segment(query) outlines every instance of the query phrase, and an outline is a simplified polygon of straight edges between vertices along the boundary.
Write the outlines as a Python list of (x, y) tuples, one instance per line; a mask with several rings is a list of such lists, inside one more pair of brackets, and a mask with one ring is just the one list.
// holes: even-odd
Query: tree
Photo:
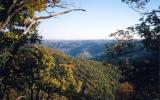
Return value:
[[(2, 54), (0, 55), (3, 55), (4, 49), (6, 47), (2, 47), (5, 46), (10, 46), (12, 50), (11, 49), (11, 53), (13, 56), (17, 52), (19, 47), (24, 45), (27, 42), (32, 42), (30, 43), (36, 42), (36, 40), (39, 40), (39, 36), (35, 34), (37, 34), (37, 29), (36, 29), (39, 23), (39, 20), (43, 19), (47, 19), (49, 18), (58, 16), (64, 14), (74, 11), (86, 11), (82, 9), (75, 9), (65, 10), (65, 7), (66, 9), (68, 4), (58, 0), (16, 0), (6, 0), (4, 1), (0, 1), (0, 15), (1, 13), (0, 20), (0, 32), (1, 40), (0, 42), (2, 46), (0, 49)], [(53, 9), (57, 9), (55, 8), (60, 8), (65, 11), (55, 13), (57, 12)], [(6, 33), (9, 37), (13, 37), (13, 39), (9, 38), (6, 42), (5, 38), (3, 38), (5, 35)], [(43, 13), (45, 13), (41, 16), (37, 16), (36, 12)], [(6, 61), (6, 62), (10, 62), (9, 61), (14, 58), (11, 58)], [(47, 10), (50, 9), (49, 11)], [(16, 43), (15, 41), (16, 38)], [(33, 40), (34, 38), (35, 40)]]
[(129, 27), (125, 30), (117, 30), (117, 32), (113, 33), (110, 34), (110, 37), (114, 37), (112, 38), (116, 39), (112, 44), (108, 45), (106, 43), (106, 49), (107, 47), (106, 52), (106, 54), (110, 57), (112, 58), (115, 57), (121, 56), (126, 54), (133, 51), (128, 50), (126, 50), (135, 46), (133, 44), (134, 40), (133, 40), (135, 33), (136, 35), (135, 28), (133, 27)]
[[(48, 99), (51, 98), (51, 94), (54, 93), (59, 93), (65, 95), (72, 93), (76, 93), (80, 92), (81, 88), (82, 82), (74, 78), (73, 73), (73, 69), (71, 69), (75, 66), (72, 64), (57, 64), (56, 60), (55, 59), (53, 54), (52, 56), (52, 50), (49, 49), (45, 47), (38, 45), (27, 45), (25, 46), (20, 48), (12, 62), (9, 67), (8, 72), (10, 72), (8, 77), (6, 77), (5, 81), (2, 81), (6, 88), (6, 89), (2, 92), (6, 94), (11, 89), (17, 90), (15, 92), (21, 91), (20, 95), (16, 95), (19, 97), (20, 96), (26, 96), (27, 99), (34, 100), (35, 98), (35, 94), (37, 94), (36, 96), (37, 100), (39, 97), (39, 93), (42, 91), (48, 93)], [(29, 93), (29, 99), (27, 96)], [(24, 94), (22, 94), (22, 93), (26, 93)]]
[[(116, 40), (116, 42), (111, 45), (107, 46), (106, 45), (107, 50), (106, 54), (109, 56), (111, 56), (111, 58), (128, 54), (129, 53), (140, 51), (146, 48), (147, 49), (149, 49), (159, 53), (160, 45), (160, 15), (159, 17), (160, 11), (160, 7), (157, 9), (153, 9), (152, 11), (142, 12), (138, 11), (142, 9), (145, 10), (145, 5), (151, 1), (149, 0), (122, 0), (122, 2), (124, 2), (130, 7), (142, 15), (144, 16), (140, 19), (141, 24), (137, 24), (131, 27), (129, 27), (124, 30), (119, 30), (116, 32), (111, 34), (110, 36), (115, 38)], [(130, 47), (134, 47), (134, 43), (136, 42), (138, 42), (133, 40), (135, 35), (137, 35), (141, 38), (144, 45), (145, 46), (137, 50), (132, 50), (132, 48)], [(130, 48), (131, 50), (129, 50)]]
[[(4, 1), (0, 1), (0, 29), (1, 43), (2, 47), (0, 49), (2, 53), (3, 51), (4, 46), (8, 46), (12, 47), (13, 51), (13, 56), (17, 51), (19, 46), (23, 45), (25, 43), (29, 40), (32, 41), (32, 42), (38, 39), (39, 41), (39, 37), (37, 36), (36, 36), (37, 32), (37, 30), (36, 29), (39, 23), (39, 20), (54, 17), (71, 12), (80, 10), (81, 11), (86, 11), (82, 9), (76, 9), (64, 10), (66, 9), (68, 4), (58, 0), (17, 0), (6, 0)], [(16, 38), (16, 42), (10, 38), (6, 41), (4, 37), (4, 34), (6, 34), (11, 37), (10, 35), (12, 35), (12, 37)], [(59, 12), (55, 13), (57, 12), (53, 9), (57, 9), (55, 8), (60, 8), (65, 11)], [(43, 14), (42, 16), (37, 16), (36, 12), (40, 13), (44, 13)], [(49, 11), (47, 10), (50, 9)], [(35, 40), (33, 40), (34, 38)]]
[(157, 9), (153, 9), (152, 11), (140, 12), (139, 9), (141, 8), (145, 9), (145, 5), (151, 1), (149, 0), (121, 0), (126, 3), (133, 9), (144, 16), (140, 19), (141, 23), (136, 25), (135, 28), (138, 34), (143, 38), (144, 38), (143, 43), (144, 43), (146, 48), (151, 48), (153, 50), (159, 51), (160, 47), (160, 33), (159, 35), (160, 31), (160, 15), (159, 17), (160, 11), (160, 4), (158, 8), (157, 6)]
[[(37, 31), (37, 27), (39, 24), (39, 20), (54, 17), (68, 13), (74, 11), (86, 11), (82, 9), (72, 9), (68, 10), (64, 9), (67, 8), (68, 4), (58, 0), (1, 0), (0, 3), (0, 46), (1, 44), (0, 51), (0, 61), (1, 83), (0, 81), (1, 85), (2, 86), (8, 85), (6, 84), (2, 84), (7, 82), (11, 74), (10, 72), (11, 70), (10, 64), (14, 61), (16, 56), (19, 51), (19, 49), (25, 45), (26, 44), (31, 44), (36, 43), (41, 41), (41, 37), (38, 35)], [(45, 13), (44, 16), (37, 16), (36, 12), (41, 13)], [(60, 8), (62, 12), (57, 12), (54, 10), (58, 8)], [(1, 87), (1, 91), (3, 92), (7, 89), (5, 88)]]
[(20, 48), (20, 49), (15, 56), (15, 57), (10, 64), (10, 67), (9, 65), (7, 71), (9, 75), (9, 76), (2, 80), (2, 83), (5, 85), (6, 89), (3, 93), (6, 93), (7, 90), (11, 88), (15, 89), (19, 91), (19, 90), (24, 91), (27, 89), (31, 90), (30, 91), (30, 99), (33, 100), (33, 94), (35, 90), (37, 87), (36, 83), (39, 81), (44, 73), (50, 73), (51, 68), (54, 67), (54, 62), (53, 58), (49, 54), (45, 48), (38, 46), (34, 45), (32, 46), (25, 46)]
[[(144, 16), (140, 19), (141, 23), (134, 26), (125, 30), (120, 30), (110, 35), (112, 36), (119, 41), (114, 44), (107, 47), (107, 55), (110, 56), (115, 59), (119, 57), (123, 57), (125, 61), (121, 61), (121, 63), (119, 63), (120, 69), (121, 69), (124, 76), (125, 76), (125, 80), (123, 81), (128, 81), (134, 85), (136, 89), (135, 88), (135, 93), (132, 99), (153, 99), (160, 98), (158, 95), (159, 85), (158, 79), (159, 75), (159, 63), (160, 35), (160, 15), (159, 17), (160, 12), (160, 8), (156, 9), (154, 9), (151, 11), (142, 12), (141, 10), (145, 11), (145, 5), (151, 0), (121, 0), (124, 2), (130, 7), (134, 10)], [(137, 62), (130, 57), (132, 59), (128, 59), (126, 55), (131, 53), (132, 54), (140, 51), (145, 52), (145, 50), (150, 50), (150, 52), (154, 54), (155, 53), (156, 55), (151, 56), (148, 58), (136, 58), (140, 61)], [(132, 38), (134, 35), (139, 35), (142, 39), (143, 47), (139, 49), (133, 49), (127, 44), (132, 45), (133, 48), (136, 41), (132, 40), (135, 38)], [(148, 88), (149, 92), (146, 91)], [(130, 37), (131, 35), (131, 38), (128, 38), (128, 36)], [(141, 81), (139, 80), (143, 80), (143, 82)], [(119, 36), (118, 37), (118, 38), (115, 37)]]
[[(58, 64), (60, 65), (56, 65), (55, 68), (52, 69), (51, 74), (49, 78), (49, 79), (46, 80), (46, 76), (43, 78), (45, 78), (42, 83), (41, 86), (42, 90), (48, 93), (48, 97), (47, 100), (49, 100), (50, 97), (51, 99), (51, 94), (54, 93), (58, 93), (62, 95), (68, 96), (71, 100), (71, 96), (73, 96), (75, 94), (80, 92), (82, 84), (82, 82), (77, 80), (77, 78), (76, 80), (73, 74), (73, 69), (71, 68), (75, 67), (74, 65), (70, 64)], [(44, 81), (45, 80), (47, 81)]]
[(127, 82), (124, 83), (123, 82), (117, 91), (117, 100), (126, 100), (131, 99), (132, 95), (133, 97), (134, 91), (134, 86), (131, 84)]
[[(33, 22), (29, 24), (31, 25), (26, 30), (27, 32), (29, 28), (34, 24), (35, 24), (38, 19), (44, 19), (53, 17), (67, 13), (72, 11), (79, 10), (83, 10), (81, 9), (76, 9), (68, 10), (63, 12), (57, 13), (47, 11), (48, 9), (52, 9), (58, 7), (62, 8), (66, 8), (66, 6), (64, 5), (68, 5), (60, 2), (62, 1), (58, 0), (35, 0), (37, 1), (33, 0), (6, 0), (4, 1), (0, 1), (0, 12), (1, 16), (0, 19), (0, 31), (1, 31), (9, 24), (12, 19), (13, 18), (18, 14), (22, 13), (26, 13), (24, 14), (31, 16), (29, 17), (32, 21)], [(35, 14), (36, 11), (43, 11), (47, 12), (48, 15), (44, 16), (42, 16), (36, 17)]]

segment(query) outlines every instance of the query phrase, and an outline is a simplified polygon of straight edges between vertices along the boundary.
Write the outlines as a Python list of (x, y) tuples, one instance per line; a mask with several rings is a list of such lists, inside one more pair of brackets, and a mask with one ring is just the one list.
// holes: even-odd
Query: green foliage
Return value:
[(60, 84), (59, 90), (58, 91), (63, 94), (67, 94), (66, 95), (69, 93), (76, 93), (80, 92), (81, 88), (82, 82), (77, 80), (78, 79), (75, 79), (74, 75), (73, 70), (75, 67), (75, 65), (68, 56), (61, 52), (61, 51), (54, 49), (55, 50), (50, 50), (50, 54), (51, 53), (53, 58), (55, 59), (55, 63), (56, 65), (54, 69), (52, 69), (52, 76), (58, 80)]
[[(82, 98), (89, 99), (96, 99), (94, 100), (100, 99), (109, 100), (107, 99), (114, 100), (116, 96), (116, 92), (120, 84), (119, 81), (122, 78), (121, 73), (118, 68), (110, 64), (104, 64), (100, 62), (90, 60), (86, 60), (75, 58), (70, 58), (66, 55), (60, 51), (54, 49), (49, 52), (52, 52), (52, 56), (54, 57), (56, 65), (55, 69), (53, 72), (54, 76), (58, 79), (61, 78), (65, 80), (61, 81), (61, 90), (60, 94), (64, 94), (64, 90), (70, 94), (67, 94), (67, 96), (74, 99), (84, 99)], [(74, 93), (76, 92), (80, 92), (78, 95)], [(71, 90), (66, 89), (69, 87)], [(81, 81), (76, 81), (79, 80)]]
[[(111, 35), (112, 36), (120, 36), (127, 37), (128, 34), (129, 35), (139, 35), (143, 40), (144, 47), (140, 48), (140, 49), (127, 52), (125, 52), (128, 47), (126, 48), (125, 49), (127, 43), (129, 42), (124, 40), (119, 47), (119, 43), (116, 44), (111, 46), (111, 49), (107, 49), (110, 51), (109, 54), (114, 54), (114, 52), (119, 53), (115, 55), (115, 58), (123, 55), (120, 54), (124, 54), (125, 55), (131, 53), (135, 53), (138, 51), (139, 51), (146, 52), (141, 50), (149, 50), (153, 54), (147, 58), (143, 58), (143, 59), (140, 57), (139, 56), (138, 61), (131, 60), (133, 59), (131, 57), (130, 60), (127, 58), (126, 57), (126, 61), (121, 61), (121, 63), (119, 63), (120, 69), (121, 69), (124, 76), (125, 76), (125, 80), (126, 80), (132, 83), (135, 87), (136, 88), (134, 96), (128, 100), (134, 100), (155, 99), (159, 99), (159, 95), (158, 97), (159, 92), (158, 91), (160, 88), (158, 80), (159, 75), (157, 70), (159, 69), (158, 61), (159, 57), (160, 41), (160, 15), (160, 8), (156, 9), (151, 10), (153, 11), (145, 12), (143, 13), (139, 11), (139, 8), (145, 7), (145, 5), (151, 0), (121, 0), (126, 3), (132, 8), (144, 16), (140, 19), (141, 23), (134, 26), (131, 32), (130, 29), (122, 30), (118, 31)], [(135, 43), (133, 42), (131, 37), (131, 39), (128, 40), (132, 41), (129, 43)], [(151, 91), (146, 91), (146, 90), (150, 90)]]
[[(160, 5), (158, 5), (157, 9), (152, 9), (152, 11), (147, 11), (143, 13), (144, 12), (140, 12), (138, 11), (139, 9), (139, 7), (138, 8), (136, 11), (137, 11), (144, 16), (140, 19), (141, 23), (136, 25), (134, 28), (135, 29), (135, 33), (136, 31), (138, 35), (145, 39), (143, 41), (144, 43), (146, 48), (149, 48), (153, 50), (159, 51), (160, 45), (159, 46), (160, 42), (159, 43), (160, 39), (160, 14), (159, 16), (160, 12), (160, 7), (159, 7)], [(145, 5), (151, 0), (121, 0), (124, 2), (128, 4), (128, 5), (132, 5), (135, 4), (136, 6), (140, 6), (144, 6), (144, 10), (145, 9)], [(133, 6), (132, 8), (134, 9), (137, 7)]]
[(133, 27), (129, 27), (125, 30), (117, 30), (117, 32), (113, 33), (110, 34), (110, 37), (113, 37), (115, 40), (113, 43), (108, 45), (106, 43), (106, 56), (108, 57), (107, 61), (109, 62), (114, 60), (115, 58), (120, 56), (125, 55), (128, 53), (132, 52), (134, 50), (132, 50), (135, 46), (134, 41), (135, 43), (134, 38), (135, 33), (136, 35), (136, 29), (132, 26)]
[[(56, 50), (51, 50), (41, 46), (33, 45), (31, 46), (25, 46), (20, 48), (11, 63), (8, 70), (10, 72), (8, 77), (6, 77), (5, 84), (7, 88), (6, 92), (9, 91), (10, 87), (14, 88), (16, 91), (26, 91), (25, 95), (27, 96), (27, 95), (32, 92), (28, 92), (28, 90), (32, 89), (34, 90), (34, 94), (38, 91), (36, 90), (40, 88), (41, 94), (43, 90), (49, 94), (56, 93), (56, 92), (62, 95), (70, 96), (74, 98), (79, 97), (86, 98), (99, 99), (103, 98), (104, 99), (109, 99), (114, 100), (117, 88), (118, 88), (119, 84), (119, 80), (121, 77), (119, 70), (114, 66), (112, 65), (103, 65), (103, 64), (99, 62), (86, 60), (76, 59), (71, 59), (61, 52), (60, 52)], [(79, 93), (80, 92), (78, 96), (75, 94)], [(82, 91), (81, 90), (81, 86), (82, 88), (83, 86)], [(19, 96), (21, 95), (16, 95)]]
[(78, 59), (75, 59), (76, 66), (75, 73), (77, 78), (83, 81), (83, 86), (81, 96), (87, 99), (96, 99), (94, 100), (101, 99), (108, 100), (113, 100), (115, 99), (116, 91), (119, 85), (119, 79), (122, 78), (122, 77), (119, 70), (114, 66), (109, 64), (105, 65), (103, 63), (94, 61)]
[(34, 88), (37, 88), (37, 85), (36, 85), (43, 77), (47, 77), (46, 74), (48, 74), (52, 67), (54, 67), (54, 59), (49, 54), (47, 51), (47, 49), (43, 47), (35, 45), (31, 45), (33, 46), (25, 46), (20, 48), (12, 61), (10, 65), (8, 70), (9, 74), (8, 76), (3, 83), (4, 85), (5, 83), (6, 87), (11, 87), (17, 89), (15, 88), (20, 88), (24, 90), (33, 88), (33, 86), (35, 86)]
[(138, 26), (137, 24), (136, 30), (137, 29), (139, 33), (142, 38), (145, 38), (143, 42), (144, 42), (146, 48), (149, 48), (153, 50), (159, 51), (160, 43), (160, 33), (159, 35), (160, 31), (160, 18), (159, 13), (160, 15), (160, 10), (159, 8), (159, 12), (154, 11), (154, 10), (149, 14), (145, 17), (147, 18), (142, 18), (141, 20), (142, 24), (141, 22)]
[[(74, 64), (72, 64), (70, 62), (67, 64), (67, 63), (58, 62), (59, 60), (63, 60), (58, 58), (59, 58), (63, 58), (63, 55), (59, 55), (58, 53), (57, 54), (54, 51), (47, 48), (39, 45), (26, 45), (26, 46), (20, 48), (9, 66), (8, 66), (7, 72), (10, 72), (7, 74), (8, 76), (5, 76), (5, 81), (3, 81), (4, 87), (8, 88), (5, 91), (3, 91), (6, 96), (7, 91), (10, 91), (11, 87), (15, 90), (15, 92), (22, 91), (26, 92), (25, 95), (27, 96), (29, 93), (30, 95), (35, 95), (36, 92), (38, 92), (39, 89), (42, 92), (43, 91), (45, 92), (48, 93), (49, 98), (52, 98), (50, 97), (50, 94), (53, 94), (53, 93), (60, 93), (61, 95), (66, 95), (66, 96), (79, 93), (81, 91), (82, 82), (77, 79), (74, 78), (73, 68), (76, 66)], [(30, 92), (25, 91), (28, 89)], [(34, 98), (34, 97), (30, 97), (30, 99)], [(59, 58), (57, 57), (57, 55), (59, 55)], [(59, 59), (59, 60), (55, 60), (55, 59)], [(34, 93), (32, 91), (34, 91)], [(56, 54), (56, 57), (55, 57)]]
[[(55, 8), (60, 1), (58, 0), (1, 0), (0, 3), (0, 46), (1, 44), (0, 51), (0, 79), (1, 77), (0, 85), (1, 83), (0, 92), (0, 99), (16, 99), (16, 97), (23, 95), (28, 98), (32, 100), (39, 97), (39, 93), (44, 92), (48, 93), (48, 99), (52, 97), (50, 94), (55, 92), (60, 93), (67, 95), (67, 91), (71, 91), (68, 93), (76, 93), (80, 92), (81, 88), (82, 82), (75, 79), (73, 75), (72, 67), (75, 66), (70, 63), (63, 64), (57, 60), (59, 56), (55, 57), (54, 56), (52, 51), (42, 46), (36, 45), (32, 45), (35, 43), (40, 42), (41, 38), (37, 33), (38, 33), (37, 27), (39, 24), (37, 16), (34, 14), (38, 11), (39, 12), (46, 10)], [(11, 89), (12, 89), (17, 93), (10, 97)], [(52, 14), (51, 13), (47, 13), (47, 16)], [(61, 14), (69, 13), (65, 12)], [(20, 91), (23, 93), (18, 93)]]

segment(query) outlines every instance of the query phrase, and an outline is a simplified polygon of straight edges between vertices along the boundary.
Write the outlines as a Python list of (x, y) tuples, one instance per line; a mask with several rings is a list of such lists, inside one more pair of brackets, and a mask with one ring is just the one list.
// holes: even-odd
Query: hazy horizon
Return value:
[[(108, 39), (43, 39), (42, 37), (42, 41), (102, 41), (113, 40), (117, 40), (115, 39), (110, 39), (112, 38)], [(136, 40), (144, 40), (142, 39), (133, 39)]]

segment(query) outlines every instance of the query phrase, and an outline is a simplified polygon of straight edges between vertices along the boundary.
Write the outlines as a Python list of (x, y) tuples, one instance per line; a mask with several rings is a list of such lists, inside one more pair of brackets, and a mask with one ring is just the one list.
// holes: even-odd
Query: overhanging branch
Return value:
[(83, 9), (70, 9), (72, 10), (68, 10), (63, 12), (50, 14), (49, 16), (41, 16), (34, 19), (36, 20), (47, 19), (53, 17), (54, 17), (68, 13), (72, 12), (73, 11), (87, 11)]
[(73, 11), (87, 11), (83, 9), (71, 9), (73, 10), (69, 10), (62, 12), (58, 13), (54, 13), (48, 16), (43, 16), (35, 18), (32, 19), (32, 21), (23, 33), (22, 35), (27, 34), (30, 30), (33, 25), (37, 23), (35, 22), (38, 22), (38, 20), (51, 18), (54, 17), (68, 13), (72, 12)]
[(22, 34), (22, 35), (27, 34), (33, 25), (36, 24), (36, 20), (33, 20), (30, 24)]

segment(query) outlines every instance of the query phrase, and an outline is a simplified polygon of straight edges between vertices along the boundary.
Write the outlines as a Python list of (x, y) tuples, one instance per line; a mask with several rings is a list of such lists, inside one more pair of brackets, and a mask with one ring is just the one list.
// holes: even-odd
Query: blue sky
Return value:
[[(107, 39), (111, 38), (107, 35), (114, 32), (118, 29), (123, 29), (129, 26), (139, 23), (138, 19), (140, 18), (140, 14), (136, 12), (130, 8), (125, 4), (120, 1), (122, 0), (68, 0), (73, 3), (74, 3), (74, 8), (82, 8), (88, 11), (84, 12), (74, 12), (63, 15), (56, 18), (53, 18), (41, 21), (40, 27), (39, 28), (39, 32), (43, 37), (43, 39), (63, 40), (67, 40), (86, 39)], [(153, 2), (149, 7), (155, 6), (155, 2)], [(160, 0), (155, 0), (157, 4)]]

